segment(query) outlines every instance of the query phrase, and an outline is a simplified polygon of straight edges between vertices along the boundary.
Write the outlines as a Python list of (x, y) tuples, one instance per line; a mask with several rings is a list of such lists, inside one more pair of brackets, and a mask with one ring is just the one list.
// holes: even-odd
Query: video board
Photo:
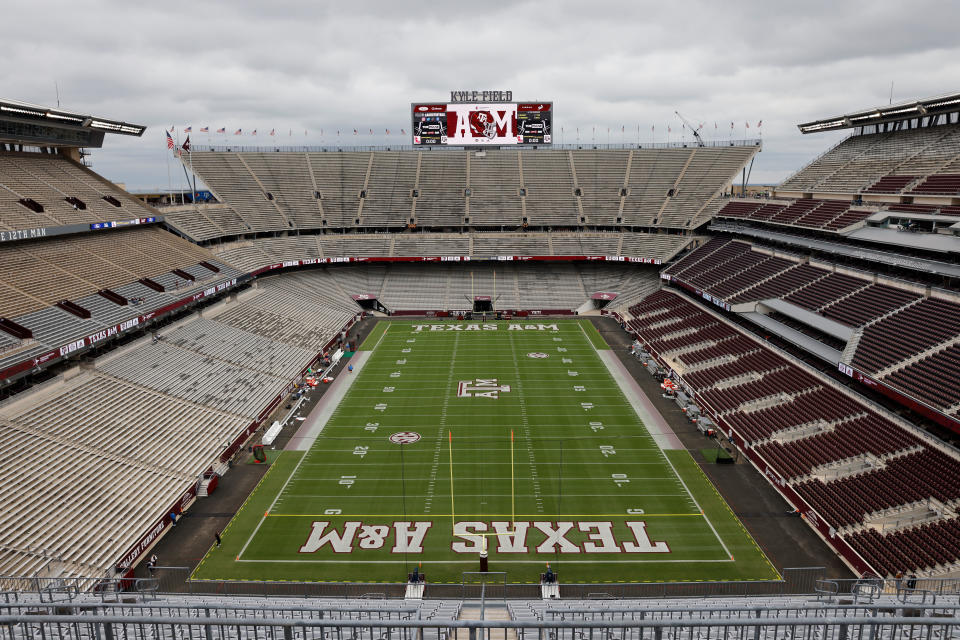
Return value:
[(531, 144), (552, 144), (552, 102), (511, 102), (502, 103), (413, 103), (412, 108), (412, 137), (414, 146), (429, 145), (466, 146), (488, 145), (493, 146)]

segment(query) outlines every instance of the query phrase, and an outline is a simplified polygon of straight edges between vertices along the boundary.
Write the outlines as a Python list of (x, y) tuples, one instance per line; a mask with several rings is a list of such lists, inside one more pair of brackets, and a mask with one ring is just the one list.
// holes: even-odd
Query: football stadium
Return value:
[(472, 638), (476, 636), (594, 638), (940, 638), (960, 637), (960, 211), (960, 94), (950, 93), (874, 106), (852, 102), (847, 113), (810, 113), (799, 134), (843, 134), (779, 184), (758, 188), (747, 179), (764, 146), (760, 138), (710, 140), (691, 124), (692, 136), (674, 142), (599, 144), (557, 142), (561, 102), (513, 100), (513, 92), (453, 92), (423, 103), (413, 95), (403, 144), (363, 146), (204, 145), (167, 137), (170, 158), (193, 186), (188, 198), (151, 202), (91, 170), (86, 153), (146, 133), (145, 125), (11, 99), (0, 99), (0, 440), (4, 454), (0, 540), (0, 638)]

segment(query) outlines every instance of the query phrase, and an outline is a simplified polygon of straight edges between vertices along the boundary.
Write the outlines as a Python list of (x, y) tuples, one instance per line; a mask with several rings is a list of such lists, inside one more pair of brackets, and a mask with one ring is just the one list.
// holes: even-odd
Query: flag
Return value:
[(209, 127), (202, 127), (200, 130), (200, 132), (205, 133), (209, 133)]
[(386, 133), (386, 135), (390, 135), (390, 131), (389, 129), (385, 129)]
[(369, 129), (369, 134), (372, 135), (373, 135), (373, 130), (371, 129)]
[(182, 146), (182, 150), (186, 151), (190, 151), (190, 140), (188, 135)]
[(762, 125), (762, 120), (761, 120), (756, 124), (757, 128), (760, 128)]
[(651, 125), (651, 131), (654, 132), (655, 130), (655, 125)]
[(172, 133), (175, 132), (175, 127), (173, 126), (172, 125), (168, 131)]
[(232, 135), (242, 135), (242, 129), (237, 129), (235, 133)]
[(218, 134), (225, 134), (226, 132), (226, 131), (225, 127), (222, 127), (215, 132)]
[(358, 135), (358, 131), (355, 127), (353, 130), (353, 133), (354, 135)]
[(401, 129), (401, 135), (406, 135), (404, 129)]
[(188, 126), (184, 129), (184, 133), (192, 133), (192, 126)]
[(734, 122), (731, 121), (731, 130), (734, 129)]
[(668, 133), (671, 133), (672, 131), (672, 129), (670, 125), (668, 125)]
[(255, 136), (257, 135), (257, 131), (255, 128), (251, 133), (251, 135)]
[(625, 131), (625, 125), (622, 125), (622, 133), (626, 132)]
[(745, 122), (745, 127), (749, 129), (750, 127), (749, 122)]
[(269, 136), (275, 136), (276, 134), (275, 129), (271, 129)]
[(716, 129), (717, 127), (717, 122), (715, 119), (713, 122), (713, 128)]
[(166, 131), (166, 136), (167, 148), (172, 150), (175, 146), (174, 141), (172, 136), (171, 136), (169, 131)]

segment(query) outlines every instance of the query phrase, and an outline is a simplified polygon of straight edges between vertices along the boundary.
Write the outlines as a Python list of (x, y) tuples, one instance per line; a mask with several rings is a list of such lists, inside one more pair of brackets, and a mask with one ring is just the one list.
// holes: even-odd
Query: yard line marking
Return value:
[[(533, 514), (518, 514), (516, 518), (522, 518), (534, 520), (553, 519), (621, 518), (626, 519), (636, 517), (703, 517), (703, 513), (695, 512), (688, 513), (647, 513), (634, 516), (629, 514), (622, 513), (616, 514), (547, 514), (543, 513)], [(294, 514), (270, 513), (269, 518), (285, 517), (292, 518), (331, 518), (335, 517), (348, 518), (394, 518), (403, 517), (403, 514)], [(456, 514), (461, 518), (509, 518), (512, 514)], [(442, 518), (451, 517), (451, 514), (422, 514), (418, 517), (431, 518)], [(406, 514), (411, 518), (419, 516), (416, 514)]]
[[(580, 560), (570, 559), (564, 556), (561, 561), (564, 565), (571, 564), (595, 564), (599, 562), (615, 564), (629, 564), (662, 563), (674, 564), (691, 563), (733, 563), (732, 559), (669, 559), (649, 558), (616, 559), (598, 558)], [(275, 560), (265, 559), (252, 559), (248, 560), (237, 560), (237, 562), (258, 563), (299, 563), (322, 564), (406, 564), (405, 560), (337, 560), (279, 559)], [(476, 564), (476, 558), (468, 560), (418, 560), (424, 564)], [(538, 559), (526, 560), (504, 560), (497, 558), (496, 564), (532, 564), (542, 567), (542, 560)], [(583, 584), (573, 582), (570, 584)]]
[(430, 475), (430, 482), (428, 496), (426, 500), (425, 512), (430, 513), (431, 504), (435, 496), (434, 485), (439, 472), (440, 456), (442, 450), (443, 436), (446, 429), (446, 417), (449, 406), (450, 394), (454, 378), (454, 367), (459, 339), (459, 334), (454, 337), (454, 343), (452, 351), (449, 355), (450, 365), (448, 372), (438, 429), (436, 442)]
[(244, 544), (237, 556), (238, 562), (266, 519), (269, 512), (273, 509), (291, 481), (297, 473), (300, 466), (309, 454), (304, 454), (300, 459), (288, 477), (281, 489), (277, 494), (265, 513), (260, 519), (253, 531)]
[(509, 334), (511, 351), (516, 377), (517, 397), (520, 403), (521, 419), (521, 430), (527, 442), (527, 452), (537, 507), (540, 512), (545, 511), (540, 489), (536, 460), (531, 438), (522, 381), (513, 333)]

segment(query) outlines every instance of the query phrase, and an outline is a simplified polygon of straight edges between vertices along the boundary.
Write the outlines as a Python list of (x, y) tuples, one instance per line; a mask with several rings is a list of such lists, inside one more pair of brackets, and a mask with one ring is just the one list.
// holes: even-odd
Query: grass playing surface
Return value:
[(425, 320), (379, 323), (361, 348), (371, 355), (352, 381), (352, 385), (309, 452), (283, 452), (223, 534), (223, 548), (211, 549), (195, 572), (194, 579), (222, 579), (401, 582), (419, 561), (430, 582), (460, 582), (462, 573), (478, 571), (478, 553), (486, 538), (490, 571), (506, 571), (508, 582), (536, 582), (547, 561), (559, 572), (561, 582), (627, 582), (778, 578), (775, 570), (685, 450), (661, 451), (597, 354), (604, 341), (588, 321), (539, 319), (517, 323), (455, 324), (448, 321), (437, 331)]

